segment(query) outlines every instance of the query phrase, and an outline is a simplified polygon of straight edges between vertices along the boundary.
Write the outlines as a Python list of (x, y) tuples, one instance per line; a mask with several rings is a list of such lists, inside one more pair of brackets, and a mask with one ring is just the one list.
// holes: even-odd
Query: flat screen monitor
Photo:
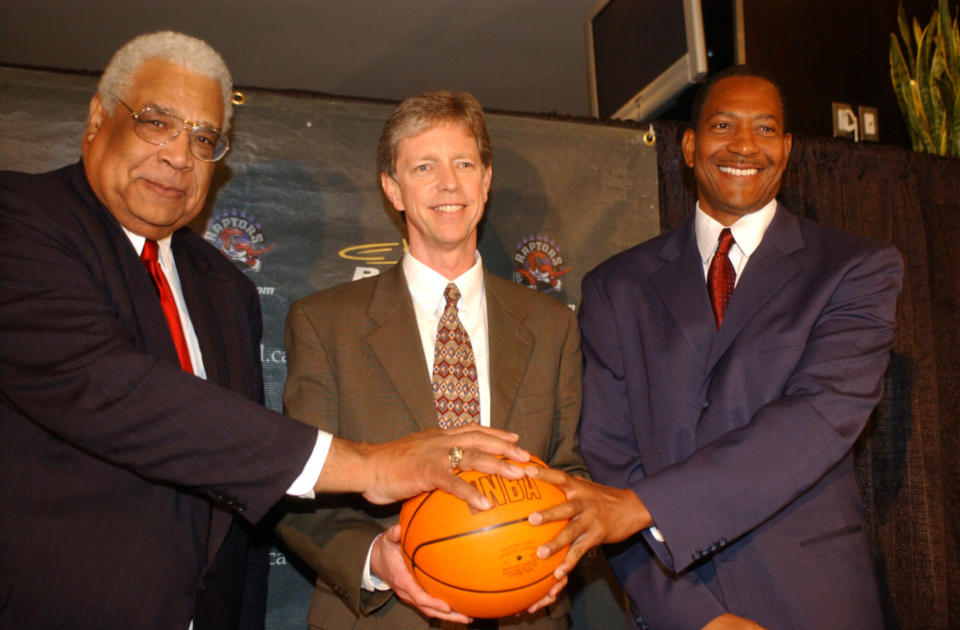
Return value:
[(601, 0), (585, 22), (592, 114), (600, 118), (648, 120), (670, 105), (671, 101), (690, 85), (702, 79), (707, 73), (707, 60), (701, 4), (700, 0)]

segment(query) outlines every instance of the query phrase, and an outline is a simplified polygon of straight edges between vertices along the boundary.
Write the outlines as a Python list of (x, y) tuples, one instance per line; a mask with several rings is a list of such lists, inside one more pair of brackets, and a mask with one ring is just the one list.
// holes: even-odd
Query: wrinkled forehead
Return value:
[(146, 107), (153, 107), (183, 119), (219, 128), (223, 125), (224, 107), (219, 84), (215, 79), (198, 73), (171, 62), (159, 59), (152, 59), (143, 63), (134, 74), (130, 86), (120, 98), (128, 105), (136, 111)]

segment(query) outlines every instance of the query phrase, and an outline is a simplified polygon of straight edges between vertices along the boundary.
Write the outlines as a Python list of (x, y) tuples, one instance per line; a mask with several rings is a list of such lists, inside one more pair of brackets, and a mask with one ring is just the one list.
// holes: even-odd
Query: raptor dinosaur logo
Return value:
[(203, 236), (209, 242), (219, 249), (222, 253), (243, 269), (255, 272), (259, 272), (262, 266), (261, 256), (273, 249), (273, 245), (266, 246), (261, 224), (257, 222), (253, 216), (243, 212), (231, 211), (226, 211), (214, 215), (209, 222)]

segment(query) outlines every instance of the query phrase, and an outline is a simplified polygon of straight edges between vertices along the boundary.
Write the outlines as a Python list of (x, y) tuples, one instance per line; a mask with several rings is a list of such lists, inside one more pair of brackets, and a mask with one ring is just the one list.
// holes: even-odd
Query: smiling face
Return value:
[[(124, 227), (147, 238), (159, 240), (186, 224), (202, 210), (215, 164), (196, 160), (189, 150), (189, 132), (184, 131), (163, 146), (154, 145), (137, 136), (129, 112), (121, 104), (111, 113), (104, 108), (101, 94), (92, 98), (82, 148), (84, 165), (88, 181), (97, 197)], [(131, 88), (119, 97), (135, 111), (150, 106), (184, 119), (198, 122), (221, 129), (223, 120), (223, 102), (219, 85), (215, 80), (170, 63), (156, 59), (144, 62), (134, 76)]]
[(454, 278), (474, 264), (477, 236), (477, 227), (483, 213), (492, 177), (492, 167), (483, 167), (476, 139), (459, 122), (441, 122), (420, 133), (403, 139), (398, 144), (395, 178), (381, 172), (381, 183), (388, 198), (397, 210), (406, 214), (410, 253), (420, 261), (449, 278)]
[(710, 90), (695, 132), (688, 129), (683, 136), (682, 147), (686, 164), (693, 168), (698, 188), (698, 200), (703, 211), (724, 225), (730, 225), (742, 216), (757, 211), (777, 195), (792, 145), (792, 135), (784, 132), (782, 105), (777, 89), (765, 79), (749, 76), (732, 76), (718, 81)]

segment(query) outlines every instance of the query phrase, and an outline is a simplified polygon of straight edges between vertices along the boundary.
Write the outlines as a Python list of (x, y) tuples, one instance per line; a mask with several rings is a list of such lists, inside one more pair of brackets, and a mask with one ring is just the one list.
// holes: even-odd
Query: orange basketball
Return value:
[[(562, 491), (553, 485), (527, 477), (514, 481), (495, 475), (470, 471), (457, 473), (461, 478), (475, 486), (490, 499), (495, 506), (483, 512), (475, 511), (463, 500), (438, 490), (422, 494), (407, 501), (402, 508), (399, 519), (402, 530), (401, 546), (408, 568), (423, 588), (432, 595), (445, 601), (456, 611), (472, 617), (485, 618), (502, 617), (522, 612), (545, 596), (556, 582), (553, 572), (566, 554), (563, 549), (546, 560), (540, 560), (535, 553), (538, 546), (552, 539), (566, 524), (566, 520), (533, 527), (526, 520), (529, 513), (556, 505), (566, 500)], [(533, 464), (544, 466), (543, 461), (534, 458)]]

